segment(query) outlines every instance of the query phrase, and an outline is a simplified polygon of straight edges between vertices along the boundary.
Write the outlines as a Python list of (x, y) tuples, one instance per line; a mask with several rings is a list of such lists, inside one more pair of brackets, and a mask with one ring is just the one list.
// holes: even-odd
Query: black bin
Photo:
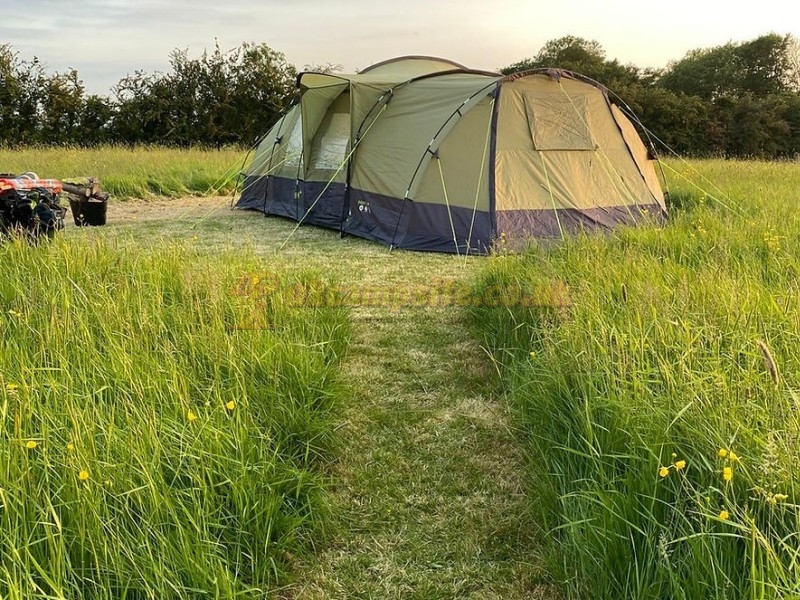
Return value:
[(80, 226), (101, 226), (106, 224), (107, 200), (91, 199), (75, 199), (70, 196), (69, 201), (71, 211), (75, 225)]

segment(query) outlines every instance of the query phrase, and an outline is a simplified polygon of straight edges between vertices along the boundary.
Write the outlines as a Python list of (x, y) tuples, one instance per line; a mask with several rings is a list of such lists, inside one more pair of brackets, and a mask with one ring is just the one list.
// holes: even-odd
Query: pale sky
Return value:
[(476, 69), (495, 70), (536, 54), (545, 42), (569, 34), (599, 41), (609, 58), (643, 67), (663, 67), (692, 49), (748, 40), (772, 32), (800, 37), (800, 5), (791, 0), (763, 0), (751, 2), (671, 0), (667, 2), (560, 0), (305, 0), (1, 0), (5, 18), (0, 43), (10, 43), (24, 60), (36, 56), (52, 71), (76, 67), (89, 92), (105, 94), (122, 77), (139, 69), (149, 72), (168, 70), (168, 55), (174, 48), (187, 49), (194, 58), (218, 41), (223, 51), (247, 42), (266, 43), (300, 70), (307, 64), (341, 64), (347, 73), (392, 57), (408, 54), (442, 56)]

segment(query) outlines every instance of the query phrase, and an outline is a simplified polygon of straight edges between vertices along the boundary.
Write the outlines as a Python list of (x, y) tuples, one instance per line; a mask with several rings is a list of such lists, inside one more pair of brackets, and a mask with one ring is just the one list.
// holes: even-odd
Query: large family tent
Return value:
[(658, 219), (665, 213), (664, 197), (652, 159), (631, 121), (599, 85), (571, 72), (552, 70), (519, 73), (508, 76), (473, 70), (446, 60), (428, 57), (404, 57), (379, 63), (355, 75), (303, 73), (298, 76), (300, 99), (260, 141), (245, 178), (243, 191), (236, 206), (332, 228), (400, 248), (457, 253), (486, 253), (497, 237), (560, 237), (577, 230), (607, 228), (623, 223), (637, 223), (648, 215)]

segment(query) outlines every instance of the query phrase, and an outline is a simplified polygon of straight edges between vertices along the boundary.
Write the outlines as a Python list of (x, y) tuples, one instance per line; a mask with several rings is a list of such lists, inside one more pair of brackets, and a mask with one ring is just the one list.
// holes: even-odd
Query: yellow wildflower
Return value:
[(529, 354), (531, 358), (535, 358), (536, 354), (535, 351), (530, 351), (530, 353)]
[(676, 470), (681, 470), (685, 468), (686, 466), (686, 461), (684, 460), (680, 460), (675, 463), (675, 466)]
[(733, 478), (733, 471), (731, 467), (730, 467), (725, 466), (723, 470), (723, 478), (726, 482), (730, 482)]
[(227, 410), (232, 411), (235, 409), (236, 405), (235, 401), (233, 400), (231, 400), (227, 402), (225, 406)]
[(190, 423), (194, 421), (198, 418), (196, 414), (191, 410), (190, 409), (187, 413), (187, 419)]
[(734, 454), (736, 453), (732, 451), (730, 451), (728, 455), (728, 458), (732, 461), (738, 461), (739, 459), (738, 455)]
[(722, 520), (728, 520), (730, 516), (728, 511), (724, 509), (722, 510), (721, 510), (719, 514), (719, 518)]
[(75, 447), (73, 443), (69, 443), (66, 445), (66, 449), (69, 451), (74, 451)]
[(27, 449), (31, 450), (36, 448), (38, 444), (37, 443), (37, 442), (33, 440), (29, 440), (25, 445)]
[(668, 476), (669, 472), (669, 468), (664, 466), (661, 466), (659, 470), (659, 476), (663, 478)]
[(78, 479), (81, 481), (85, 481), (89, 479), (90, 475), (88, 471), (86, 470), (81, 470), (78, 475)]
[(722, 448), (721, 447), (718, 451), (718, 457), (723, 458), (724, 458), (728, 455), (728, 451), (726, 449)]

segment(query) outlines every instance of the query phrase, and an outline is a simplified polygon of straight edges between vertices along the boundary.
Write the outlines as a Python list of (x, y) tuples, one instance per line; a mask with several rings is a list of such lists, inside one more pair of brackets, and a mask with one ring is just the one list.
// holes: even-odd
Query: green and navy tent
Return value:
[(236, 206), (335, 229), (400, 248), (457, 253), (487, 253), (496, 238), (552, 238), (583, 230), (607, 229), (619, 224), (635, 224), (649, 217), (660, 219), (665, 213), (664, 197), (652, 158), (625, 110), (613, 103), (604, 87), (573, 73), (559, 70), (522, 72), (508, 76), (473, 70), (441, 58), (403, 57), (379, 63), (355, 75), (302, 73), (298, 77), (301, 98), (262, 138), (246, 174), (243, 191)]

